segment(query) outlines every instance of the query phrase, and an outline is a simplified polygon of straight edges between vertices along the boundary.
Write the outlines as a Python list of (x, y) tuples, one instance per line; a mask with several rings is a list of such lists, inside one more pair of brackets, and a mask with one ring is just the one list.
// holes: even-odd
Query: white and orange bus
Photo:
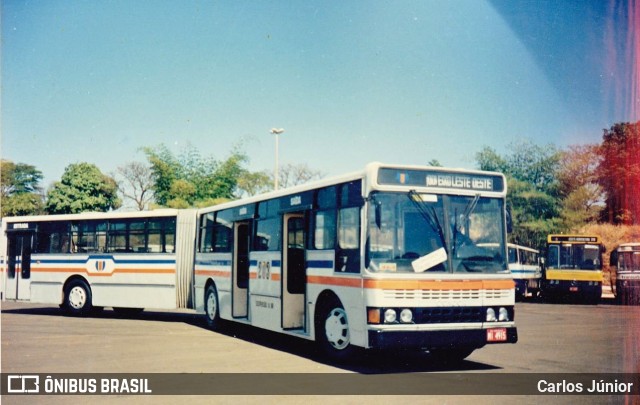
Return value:
[(329, 355), (335, 358), (347, 357), (356, 348), (411, 348), (427, 350), (437, 357), (458, 361), (488, 343), (516, 343), (517, 333), (514, 318), (514, 282), (508, 269), (506, 244), (505, 177), (497, 173), (411, 166), (395, 166), (372, 163), (363, 171), (200, 210), (198, 214), (199, 233), (195, 265), (195, 304), (197, 310), (204, 311), (209, 325), (214, 328), (223, 319), (317, 341)]
[(89, 313), (92, 308), (111, 307), (129, 311), (145, 308), (189, 308), (203, 314), (211, 329), (226, 320), (317, 341), (328, 355), (336, 359), (347, 358), (356, 348), (428, 350), (435, 358), (458, 361), (487, 344), (517, 342), (517, 331), (514, 319), (515, 288), (507, 263), (505, 198), (507, 182), (500, 173), (373, 163), (358, 172), (199, 210), (166, 210), (135, 213), (111, 213), (5, 218), (2, 223), (3, 298), (58, 304), (77, 316)]
[(97, 308), (112, 307), (117, 311), (137, 311), (147, 308), (173, 309), (191, 307), (191, 292), (193, 288), (193, 249), (195, 230), (195, 210), (160, 210), (146, 212), (124, 213), (89, 213), (66, 215), (11, 217), (3, 218), (0, 250), (3, 260), (3, 299), (28, 301), (36, 303), (59, 304), (73, 315), (85, 315)]

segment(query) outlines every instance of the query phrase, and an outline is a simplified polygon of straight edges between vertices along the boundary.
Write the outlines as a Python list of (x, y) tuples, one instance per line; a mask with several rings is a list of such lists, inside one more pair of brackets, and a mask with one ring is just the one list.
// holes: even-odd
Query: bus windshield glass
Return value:
[(618, 264), (618, 271), (627, 271), (640, 272), (640, 251), (626, 251), (619, 253)]
[(562, 269), (602, 270), (601, 250), (600, 245), (590, 244), (550, 244), (548, 248), (547, 264), (549, 268)]
[(367, 268), (373, 272), (409, 272), (413, 273), (432, 272), (456, 272), (489, 273), (507, 272), (503, 208), (503, 199), (474, 196), (459, 196), (432, 194), (376, 192), (371, 194), (368, 219)]

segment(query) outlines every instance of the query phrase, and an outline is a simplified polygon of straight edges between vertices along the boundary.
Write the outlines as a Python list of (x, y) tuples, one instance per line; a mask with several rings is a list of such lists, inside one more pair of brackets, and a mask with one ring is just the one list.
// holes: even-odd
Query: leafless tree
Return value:
[(287, 164), (279, 168), (279, 181), (280, 187), (285, 188), (301, 184), (314, 180), (320, 179), (325, 176), (322, 172), (309, 168), (307, 164), (302, 163), (297, 165)]
[(118, 191), (124, 200), (132, 201), (136, 209), (140, 211), (147, 209), (149, 204), (153, 201), (154, 197), (153, 188), (154, 182), (151, 168), (139, 162), (130, 162), (117, 168), (113, 176), (116, 180), (118, 185)]

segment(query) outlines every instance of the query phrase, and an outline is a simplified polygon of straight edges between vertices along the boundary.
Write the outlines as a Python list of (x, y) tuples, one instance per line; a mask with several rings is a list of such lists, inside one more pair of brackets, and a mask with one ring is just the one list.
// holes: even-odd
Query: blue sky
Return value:
[(105, 174), (132, 160), (144, 161), (140, 147), (164, 144), (177, 152), (189, 144), (197, 147), (203, 155), (224, 159), (239, 141), (250, 158), (250, 170), (273, 170), (275, 138), (268, 132), (273, 126), (286, 129), (280, 137), (280, 163), (305, 163), (329, 176), (360, 169), (369, 161), (420, 164), (436, 159), (446, 166), (473, 168), (475, 154), (485, 145), (504, 152), (504, 145), (521, 139), (564, 147), (571, 144), (600, 142), (603, 129), (617, 122), (635, 120), (626, 95), (631, 71), (623, 56), (625, 50), (627, 3), (619, 1), (399, 1), (265, 1), (28, 1), (6, 0), (2, 2), (2, 158), (34, 165), (45, 175), (45, 186), (60, 178), (66, 165), (83, 161), (95, 163)]

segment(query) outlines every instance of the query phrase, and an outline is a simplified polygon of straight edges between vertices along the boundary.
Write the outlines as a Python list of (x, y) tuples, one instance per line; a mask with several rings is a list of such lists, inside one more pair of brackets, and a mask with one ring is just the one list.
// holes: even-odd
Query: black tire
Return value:
[(333, 298), (324, 302), (316, 313), (315, 321), (316, 331), (316, 340), (323, 354), (333, 361), (343, 362), (354, 357), (356, 351), (355, 347), (350, 344), (350, 336), (348, 320), (346, 312), (343, 306), (338, 299)]
[(212, 330), (216, 330), (220, 328), (220, 324), (221, 322), (219, 313), (220, 309), (218, 297), (216, 289), (214, 285), (210, 285), (205, 291), (204, 302), (206, 323), (208, 328)]
[(67, 313), (72, 316), (87, 316), (92, 310), (92, 297), (91, 290), (85, 281), (76, 278), (68, 283), (64, 291), (64, 307)]

